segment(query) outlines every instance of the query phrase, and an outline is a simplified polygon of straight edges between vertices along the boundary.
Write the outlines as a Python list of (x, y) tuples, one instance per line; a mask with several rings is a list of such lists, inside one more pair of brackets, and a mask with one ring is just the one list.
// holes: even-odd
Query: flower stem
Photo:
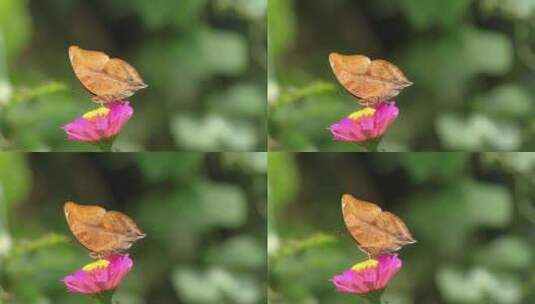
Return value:
[(366, 295), (366, 299), (368, 300), (368, 303), (373, 304), (381, 304), (381, 298), (382, 292), (373, 292)]
[(100, 141), (96, 143), (96, 144), (102, 152), (113, 152), (112, 150), (113, 140), (108, 140), (104, 141)]
[(112, 300), (113, 294), (113, 292), (105, 292), (94, 296), (97, 299), (98, 303), (105, 304), (113, 304)]
[(368, 152), (378, 152), (378, 148), (380, 141), (380, 139), (372, 139), (374, 140), (370, 140), (359, 144)]

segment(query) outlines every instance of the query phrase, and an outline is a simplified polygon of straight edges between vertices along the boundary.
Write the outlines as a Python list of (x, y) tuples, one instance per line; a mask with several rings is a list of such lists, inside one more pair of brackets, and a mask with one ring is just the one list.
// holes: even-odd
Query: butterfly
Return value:
[(72, 67), (77, 77), (81, 83), (92, 95), (94, 101), (102, 104), (116, 101), (120, 101), (133, 95), (136, 91), (147, 87), (143, 80), (135, 68), (122, 59), (115, 58), (111, 58), (106, 54), (102, 52), (89, 50), (85, 50), (77, 46), (69, 46), (69, 56)]
[(125, 214), (117, 211), (108, 211), (100, 206), (90, 205), (80, 205), (69, 201), (64, 204), (64, 211), (67, 223), (71, 231), (80, 244), (90, 251), (90, 256), (94, 258), (103, 258), (115, 254), (121, 254), (126, 252), (132, 245), (136, 241), (146, 236), (131, 218)]
[(329, 56), (330, 65), (337, 79), (348, 92), (359, 99), (359, 103), (365, 106), (371, 106), (391, 99), (399, 94), (401, 90), (412, 85), (412, 84), (398, 67), (391, 63), (385, 60), (371, 60), (367, 57), (362, 55), (343, 55), (336, 53), (331, 53)]
[(375, 204), (357, 199), (348, 194), (344, 194), (342, 198), (342, 211), (345, 224), (350, 233), (358, 244), (359, 249), (366, 253), (371, 259), (386, 254), (390, 254), (399, 250), (404, 246), (416, 242), (404, 222), (397, 216), (389, 212), (383, 210)]

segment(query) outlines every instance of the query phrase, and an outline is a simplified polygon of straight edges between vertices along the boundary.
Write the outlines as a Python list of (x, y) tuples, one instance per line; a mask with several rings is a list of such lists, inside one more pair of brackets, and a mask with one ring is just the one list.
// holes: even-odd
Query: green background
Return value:
[(117, 139), (115, 147), (121, 151), (168, 150), (205, 151), (265, 151), (266, 141), (265, 119), (266, 65), (266, 0), (33, 0), (0, 0), (0, 149), (30, 151), (76, 151), (97, 150), (92, 146), (67, 141), (61, 126), (97, 106), (79, 83), (71, 68), (67, 52), (70, 45), (103, 51), (111, 56), (125, 59), (136, 68), (149, 86), (130, 98), (135, 111), (134, 116)]
[(400, 109), (400, 115), (383, 140), (382, 150), (393, 151), (530, 151), (535, 148), (534, 92), (535, 46), (534, 26), (535, 0), (529, 0), (296, 0), (269, 0), (268, 11), (269, 67), (268, 84), (270, 149), (290, 151), (333, 151), (356, 150), (356, 146), (344, 143), (335, 143), (326, 129), (329, 125), (356, 110), (359, 106), (334, 78), (328, 63), (328, 54), (335, 51), (344, 54), (364, 54), (374, 59), (387, 59), (400, 67), (414, 84), (395, 98)]
[(367, 303), (354, 295), (337, 293), (329, 279), (368, 257), (359, 251), (343, 222), (340, 201), (342, 194), (349, 193), (360, 199), (373, 202), (403, 218), (418, 243), (403, 248), (399, 253), (404, 265), (386, 290), (382, 303), (400, 304), (419, 303), (483, 304), (496, 303), (535, 303), (535, 261), (533, 251), (535, 243), (535, 177), (535, 153), (495, 153), (475, 154), (453, 153), (389, 153), (385, 154), (307, 153), (299, 154), (269, 153), (268, 208), (269, 303)]
[(31, 154), (0, 153), (0, 303), (12, 304), (63, 303), (93, 303), (88, 296), (69, 294), (61, 280), (91, 261), (86, 250), (78, 243), (68, 229), (63, 212), (63, 203), (68, 200), (86, 204), (97, 204), (111, 210), (121, 211), (132, 217), (148, 236), (133, 245), (129, 251), (135, 266), (118, 288), (114, 299), (124, 304), (159, 303), (265, 303), (266, 257), (266, 153), (231, 153), (211, 154), (185, 153), (90, 154)]

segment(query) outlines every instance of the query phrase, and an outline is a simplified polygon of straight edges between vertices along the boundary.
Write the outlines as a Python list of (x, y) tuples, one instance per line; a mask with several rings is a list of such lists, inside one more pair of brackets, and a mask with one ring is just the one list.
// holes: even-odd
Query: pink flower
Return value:
[(89, 294), (93, 295), (101, 293), (105, 291), (112, 290), (116, 288), (133, 267), (133, 261), (126, 255), (115, 255), (105, 259), (98, 260), (85, 266), (80, 270), (73, 274), (66, 276), (63, 280), (69, 291), (74, 293)]
[(402, 268), (402, 261), (395, 255), (384, 255), (375, 260), (371, 259), (357, 264), (350, 269), (339, 275), (334, 276), (331, 281), (336, 287), (337, 291), (345, 293), (351, 293), (363, 295), (376, 291), (385, 289), (388, 284), (399, 270)]
[(115, 102), (106, 105), (95, 110), (86, 113), (82, 116), (67, 124), (63, 128), (67, 134), (69, 140), (94, 143), (111, 139), (117, 135), (121, 130), (123, 126), (127, 123), (133, 114), (133, 109), (129, 104), (129, 102)]
[(330, 126), (329, 129), (334, 137), (334, 139), (340, 141), (360, 143), (375, 139), (382, 137), (385, 132), (392, 122), (397, 118), (399, 111), (394, 102), (385, 102), (374, 107), (368, 107), (353, 113), (349, 116)]

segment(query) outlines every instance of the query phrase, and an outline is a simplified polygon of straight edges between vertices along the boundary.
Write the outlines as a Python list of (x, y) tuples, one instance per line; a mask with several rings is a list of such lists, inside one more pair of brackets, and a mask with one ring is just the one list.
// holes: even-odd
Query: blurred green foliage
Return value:
[[(269, 149), (274, 150), (299, 151), (340, 151), (355, 150), (355, 146), (344, 143), (335, 143), (326, 129), (329, 125), (356, 110), (358, 106), (355, 101), (334, 78), (328, 63), (328, 53), (364, 54), (374, 59), (387, 59), (400, 67), (415, 84), (395, 98), (400, 108), (400, 116), (387, 133), (381, 146), (386, 151), (442, 150), (465, 151), (530, 151), (535, 148), (535, 115), (533, 76), (535, 65), (535, 38), (534, 34), (535, 0), (358, 0), (271, 0), (268, 5), (269, 73), (268, 79), (269, 119)], [(333, 88), (304, 94), (296, 94), (319, 82), (332, 84)]]
[(265, 103), (267, 59), (266, 24), (267, 0), (111, 0), (72, 0), (0, 0), (0, 149), (31, 151), (77, 151), (96, 150), (91, 146), (67, 141), (61, 126), (96, 106), (75, 77), (66, 52), (70, 45), (79, 45), (84, 48), (104, 51), (113, 57), (123, 58), (136, 67), (150, 88), (138, 92), (131, 100), (136, 113), (119, 137), (115, 146), (121, 151), (166, 150), (211, 151), (262, 151), (266, 149)]
[(68, 200), (86, 204), (98, 204), (110, 210), (119, 210), (133, 217), (147, 237), (133, 246), (130, 251), (135, 267), (118, 288), (115, 299), (123, 304), (160, 303), (265, 303), (266, 259), (266, 182), (267, 158), (265, 153), (230, 153), (212, 154), (190, 153), (84, 154), (40, 154), (26, 155), (7, 152), (0, 154), (0, 174), (0, 184), (0, 303), (13, 304), (55, 303), (93, 303), (88, 296), (69, 294), (60, 280), (91, 261), (86, 250), (77, 242), (68, 229), (63, 214), (63, 203)]
[(384, 293), (384, 303), (400, 304), (419, 303), (507, 304), (535, 302), (535, 256), (533, 250), (535, 242), (535, 153), (492, 153), (476, 154), (454, 153), (390, 153), (386, 154), (312, 153), (290, 154), (274, 152), (269, 155), (268, 169), (269, 217), (268, 241), (269, 277), (268, 303), (360, 303), (357, 296), (337, 293), (329, 279), (368, 257), (358, 250), (343, 222), (340, 201), (342, 194), (349, 193), (361, 199), (375, 202), (384, 209), (399, 215), (407, 224), (418, 242), (399, 251), (404, 266)]

